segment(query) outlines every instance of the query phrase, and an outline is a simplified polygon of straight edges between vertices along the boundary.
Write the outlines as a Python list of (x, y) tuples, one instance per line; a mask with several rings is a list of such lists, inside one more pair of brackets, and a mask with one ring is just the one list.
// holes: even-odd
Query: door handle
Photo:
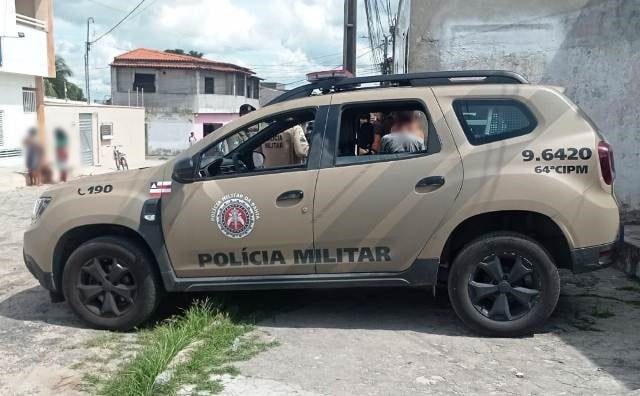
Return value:
[(299, 190), (292, 190), (283, 193), (279, 195), (276, 201), (277, 202), (295, 201), (299, 201), (303, 199), (304, 195), (303, 191)]
[(445, 184), (445, 178), (442, 176), (432, 176), (421, 179), (416, 185), (415, 188), (418, 192), (428, 192), (433, 191), (441, 187)]

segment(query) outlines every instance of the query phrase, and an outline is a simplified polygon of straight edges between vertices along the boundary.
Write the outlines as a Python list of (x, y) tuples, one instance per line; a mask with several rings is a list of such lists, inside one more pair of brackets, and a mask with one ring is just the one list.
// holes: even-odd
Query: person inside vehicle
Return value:
[(264, 156), (264, 167), (267, 168), (303, 164), (306, 160), (309, 149), (309, 145), (303, 129), (300, 125), (296, 125), (273, 137), (261, 145), (261, 151)]
[(381, 153), (381, 148), (382, 138), (389, 133), (394, 122), (393, 116), (390, 114), (380, 113), (376, 113), (376, 119), (373, 124), (373, 131), (374, 135), (373, 140), (371, 147), (372, 153)]
[(393, 124), (390, 130), (390, 133), (382, 137), (381, 142), (381, 153), (416, 153), (426, 150), (425, 137), (425, 132), (426, 118), (423, 112), (419, 111), (401, 111), (394, 113)]
[(358, 151), (358, 155), (365, 155), (372, 154), (372, 145), (374, 138), (374, 126), (371, 121), (371, 113), (364, 113), (359, 116), (359, 127), (357, 131), (357, 138), (356, 136)]

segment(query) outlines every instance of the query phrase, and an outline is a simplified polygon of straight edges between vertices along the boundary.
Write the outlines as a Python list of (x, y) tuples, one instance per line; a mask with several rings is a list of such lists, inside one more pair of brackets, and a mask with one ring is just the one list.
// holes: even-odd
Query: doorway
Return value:
[(80, 148), (81, 164), (84, 166), (90, 166), (94, 165), (93, 152), (93, 131), (92, 127), (93, 119), (93, 113), (80, 113), (79, 116)]
[(203, 126), (203, 137), (205, 137), (216, 130), (222, 127), (224, 125), (221, 123), (204, 123)]

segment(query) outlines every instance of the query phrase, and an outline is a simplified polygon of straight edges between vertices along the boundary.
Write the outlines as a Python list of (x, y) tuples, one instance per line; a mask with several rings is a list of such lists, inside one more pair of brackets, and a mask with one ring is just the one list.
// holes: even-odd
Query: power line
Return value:
[(97, 38), (90, 42), (89, 44), (93, 44), (97, 42), (112, 32), (116, 29), (130, 17), (146, 0), (141, 0), (131, 11), (120, 20), (111, 28), (106, 32), (101, 35)]

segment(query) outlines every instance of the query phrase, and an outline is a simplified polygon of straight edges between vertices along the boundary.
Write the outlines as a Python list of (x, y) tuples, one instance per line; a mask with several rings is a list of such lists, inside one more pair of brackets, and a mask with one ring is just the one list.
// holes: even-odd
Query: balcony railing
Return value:
[(46, 31), (47, 31), (47, 27), (45, 21), (44, 21), (26, 16), (20, 14), (16, 14), (16, 23), (22, 25), (28, 26), (39, 30)]

